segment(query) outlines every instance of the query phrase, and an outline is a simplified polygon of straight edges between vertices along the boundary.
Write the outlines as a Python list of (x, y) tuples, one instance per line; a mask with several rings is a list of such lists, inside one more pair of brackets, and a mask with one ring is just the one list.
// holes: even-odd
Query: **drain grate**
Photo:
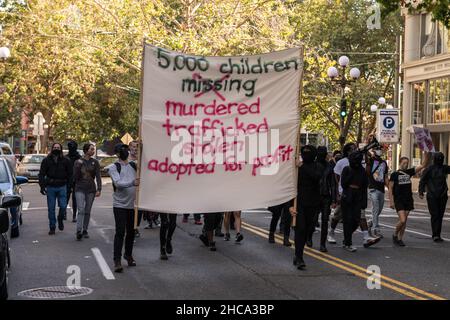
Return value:
[(55, 286), (51, 287), (47, 287), (31, 289), (19, 292), (18, 296), (27, 298), (42, 299), (58, 299), (76, 297), (87, 295), (93, 292), (92, 288), (82, 287)]

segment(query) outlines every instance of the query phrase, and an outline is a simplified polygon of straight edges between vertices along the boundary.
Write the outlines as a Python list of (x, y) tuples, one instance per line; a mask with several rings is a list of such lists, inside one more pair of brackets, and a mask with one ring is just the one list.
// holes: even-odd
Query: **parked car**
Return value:
[[(14, 176), (8, 165), (6, 160), (0, 158), (0, 194), (7, 196), (18, 196), (22, 202), (23, 196), (21, 186), (23, 184), (28, 183), (28, 178), (21, 176)], [(10, 207), (9, 211), (11, 218), (11, 238), (19, 237), (19, 225), (21, 225), (23, 221), (22, 218), (22, 204), (16, 207)]]
[(38, 180), (38, 176), (40, 168), (40, 167), (42, 160), (48, 155), (42, 154), (28, 154), (24, 156), (22, 160), (19, 164), (17, 168), (17, 174), (26, 177), (30, 180)]
[(0, 158), (3, 158), (7, 160), (10, 167), (14, 174), (16, 171), (17, 159), (11, 148), (9, 144), (4, 142), (0, 142)]
[(108, 166), (113, 163), (118, 161), (118, 157), (116, 156), (107, 156), (105, 157), (98, 157), (97, 160), (99, 161), (101, 174), (102, 177), (106, 177), (109, 176), (108, 171), (106, 168)]
[(7, 271), (10, 267), (11, 262), (10, 258), (7, 234), (10, 224), (8, 210), (8, 208), (18, 207), (21, 206), (21, 198), (17, 196), (2, 196), (0, 202), (0, 301), (8, 299), (8, 290)]

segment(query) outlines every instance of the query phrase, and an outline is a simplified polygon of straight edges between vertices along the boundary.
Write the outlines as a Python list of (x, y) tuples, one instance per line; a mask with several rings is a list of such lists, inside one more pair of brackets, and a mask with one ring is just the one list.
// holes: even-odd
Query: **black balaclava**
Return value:
[(328, 151), (326, 147), (324, 146), (319, 146), (317, 149), (317, 161), (322, 163), (326, 162), (327, 154), (328, 156)]
[(361, 167), (362, 165), (361, 163), (363, 159), (363, 155), (362, 153), (358, 151), (354, 151), (348, 156), (349, 164), (352, 169), (356, 169)]
[(127, 145), (120, 143), (116, 145), (114, 149), (115, 153), (118, 154), (119, 158), (123, 161), (127, 160), (129, 155), (129, 149)]
[(356, 148), (355, 144), (353, 143), (348, 143), (344, 145), (343, 150), (343, 158), (348, 157), (349, 155), (352, 151), (352, 149)]
[(441, 166), (443, 166), (444, 162), (444, 158), (445, 158), (443, 153), (442, 152), (438, 152), (434, 154), (433, 161), (434, 165)]
[(317, 150), (314, 146), (310, 145), (306, 145), (301, 148), (301, 156), (302, 158), (304, 163), (313, 163), (315, 160), (317, 156)]
[(77, 152), (78, 146), (78, 144), (74, 141), (72, 140), (68, 142), (68, 150), (69, 150), (68, 154), (69, 156), (78, 155), (78, 150)]

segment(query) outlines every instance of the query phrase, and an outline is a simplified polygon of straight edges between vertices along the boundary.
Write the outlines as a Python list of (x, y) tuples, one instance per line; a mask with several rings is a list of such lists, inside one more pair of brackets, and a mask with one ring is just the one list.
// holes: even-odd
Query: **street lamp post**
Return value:
[(361, 73), (358, 68), (352, 68), (349, 73), (351, 77), (347, 77), (346, 72), (350, 62), (349, 58), (346, 56), (341, 56), (338, 60), (338, 62), (341, 67), (341, 74), (339, 77), (339, 70), (334, 66), (329, 68), (327, 72), (328, 76), (332, 82), (341, 88), (341, 94), (340, 117), (340, 133), (339, 142), (342, 148), (345, 142), (345, 119), (347, 116), (347, 111), (346, 90), (350, 84), (356, 81), (360, 77)]

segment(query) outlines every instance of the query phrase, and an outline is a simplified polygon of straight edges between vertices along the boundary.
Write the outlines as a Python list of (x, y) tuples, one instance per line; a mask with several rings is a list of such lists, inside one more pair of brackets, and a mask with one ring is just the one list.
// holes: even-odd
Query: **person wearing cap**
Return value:
[(112, 164), (108, 166), (108, 172), (112, 180), (114, 189), (113, 198), (113, 209), (115, 221), (114, 252), (113, 250), (114, 262), (114, 268), (115, 272), (122, 272), (123, 268), (121, 264), (122, 252), (123, 245), (125, 239), (125, 252), (123, 258), (128, 262), (128, 266), (137, 266), (132, 254), (135, 236), (134, 223), (134, 210), (136, 194), (136, 188), (139, 184), (139, 179), (137, 175), (136, 165), (128, 160), (129, 154), (129, 146), (120, 143), (115, 146), (114, 151), (119, 158), (118, 162)]
[(434, 242), (441, 242), (445, 241), (441, 237), (441, 233), (443, 218), (445, 213), (448, 197), (447, 192), (448, 194), (447, 176), (450, 172), (450, 166), (444, 164), (444, 155), (441, 151), (433, 154), (433, 164), (426, 169), (425, 170), (419, 184), (419, 197), (423, 200), (425, 191), (427, 194), (427, 202), (429, 211), (431, 216), (432, 238)]

